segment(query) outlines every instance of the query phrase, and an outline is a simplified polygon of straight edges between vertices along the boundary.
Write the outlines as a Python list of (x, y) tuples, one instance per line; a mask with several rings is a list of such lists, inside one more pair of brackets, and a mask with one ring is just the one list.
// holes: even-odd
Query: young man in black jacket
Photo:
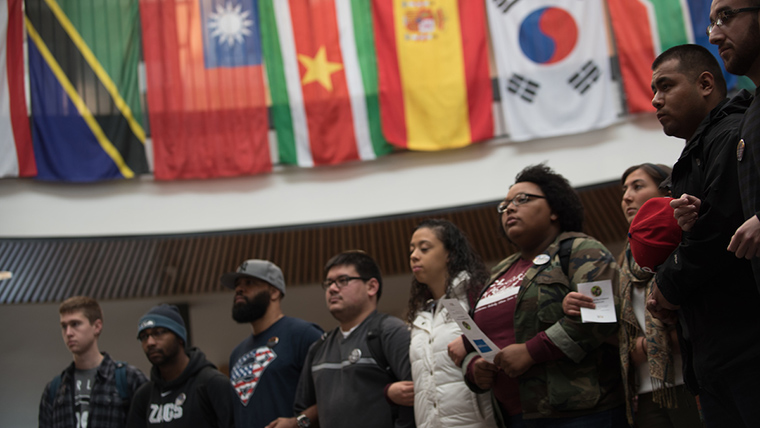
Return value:
[(141, 318), (138, 324), (138, 338), (147, 357), (153, 365), (151, 372), (151, 379), (138, 390), (133, 400), (127, 424), (128, 428), (149, 427), (178, 428), (233, 428), (233, 408), (234, 391), (227, 377), (217, 370), (201, 351), (196, 348), (185, 349), (186, 340), (186, 328), (177, 306), (163, 304), (153, 308)]
[[(760, 379), (760, 325), (755, 314), (760, 302), (749, 261), (737, 258), (727, 250), (731, 236), (744, 220), (740, 201), (735, 150), (740, 122), (751, 100), (746, 90), (730, 100), (726, 99), (726, 84), (717, 61), (705, 48), (695, 45), (681, 45), (665, 51), (654, 61), (652, 83), (655, 94), (652, 102), (666, 134), (686, 139), (686, 145), (672, 172), (672, 193), (678, 198), (670, 204), (675, 208), (701, 201), (698, 219), (683, 233), (682, 242), (658, 270), (655, 285), (646, 307), (658, 318), (671, 322), (679, 319), (681, 344), (687, 384), (693, 392), (699, 391), (703, 413), (709, 427), (754, 427), (760, 419), (760, 390), (756, 387)], [(697, 379), (687, 377), (691, 368)]]

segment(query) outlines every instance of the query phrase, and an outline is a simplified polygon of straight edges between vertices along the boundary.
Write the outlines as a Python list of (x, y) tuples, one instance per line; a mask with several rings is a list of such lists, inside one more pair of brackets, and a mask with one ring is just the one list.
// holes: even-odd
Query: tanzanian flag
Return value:
[(131, 177), (148, 171), (144, 143), (145, 139), (138, 87), (138, 63), (140, 56), (140, 30), (137, 0), (82, 1), (78, 0), (26, 0), (32, 116), (32, 132), (39, 179), (82, 182)]

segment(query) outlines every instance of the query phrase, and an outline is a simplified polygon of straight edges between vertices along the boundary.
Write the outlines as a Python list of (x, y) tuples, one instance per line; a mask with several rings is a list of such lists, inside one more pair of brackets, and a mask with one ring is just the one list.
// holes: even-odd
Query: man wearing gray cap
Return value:
[(217, 370), (199, 349), (195, 348), (186, 349), (187, 335), (185, 324), (176, 305), (161, 304), (152, 308), (138, 321), (138, 338), (147, 357), (152, 364), (151, 379), (140, 387), (134, 396), (127, 422), (127, 428), (146, 428), (151, 427), (174, 428), (230, 428), (234, 426), (232, 413), (233, 391), (226, 376)]
[(311, 344), (320, 338), (323, 331), (319, 326), (299, 319), (285, 316), (280, 306), (285, 294), (285, 284), (282, 272), (278, 266), (267, 260), (252, 259), (243, 262), (236, 271), (224, 274), (221, 279), (223, 285), (235, 291), (232, 312), (233, 319), (239, 323), (250, 323), (253, 333), (239, 344), (232, 352), (230, 358), (230, 379), (239, 399), (235, 401), (235, 421), (238, 428), (262, 428), (279, 417), (292, 417), (296, 388), (304, 362)]

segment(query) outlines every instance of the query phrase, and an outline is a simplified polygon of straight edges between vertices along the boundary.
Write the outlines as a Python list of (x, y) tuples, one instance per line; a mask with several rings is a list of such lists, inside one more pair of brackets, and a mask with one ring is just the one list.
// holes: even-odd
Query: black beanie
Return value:
[(162, 304), (152, 308), (139, 320), (138, 327), (138, 335), (144, 330), (150, 328), (162, 327), (172, 331), (186, 344), (187, 344), (185, 323), (180, 314), (178, 307), (174, 305)]

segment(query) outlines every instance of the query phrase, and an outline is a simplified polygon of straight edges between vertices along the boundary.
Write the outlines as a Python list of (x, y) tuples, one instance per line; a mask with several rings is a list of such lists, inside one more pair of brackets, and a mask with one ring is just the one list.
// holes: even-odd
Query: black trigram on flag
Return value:
[(497, 8), (503, 13), (507, 13), (510, 8), (516, 4), (519, 0), (492, 0), (496, 5)]
[(540, 85), (538, 82), (532, 81), (518, 74), (513, 74), (509, 79), (507, 86), (508, 91), (518, 96), (525, 101), (532, 103), (536, 96)]
[(568, 82), (573, 88), (583, 94), (598, 80), (601, 74), (597, 66), (590, 60), (585, 64), (583, 65), (581, 69), (572, 75)]

